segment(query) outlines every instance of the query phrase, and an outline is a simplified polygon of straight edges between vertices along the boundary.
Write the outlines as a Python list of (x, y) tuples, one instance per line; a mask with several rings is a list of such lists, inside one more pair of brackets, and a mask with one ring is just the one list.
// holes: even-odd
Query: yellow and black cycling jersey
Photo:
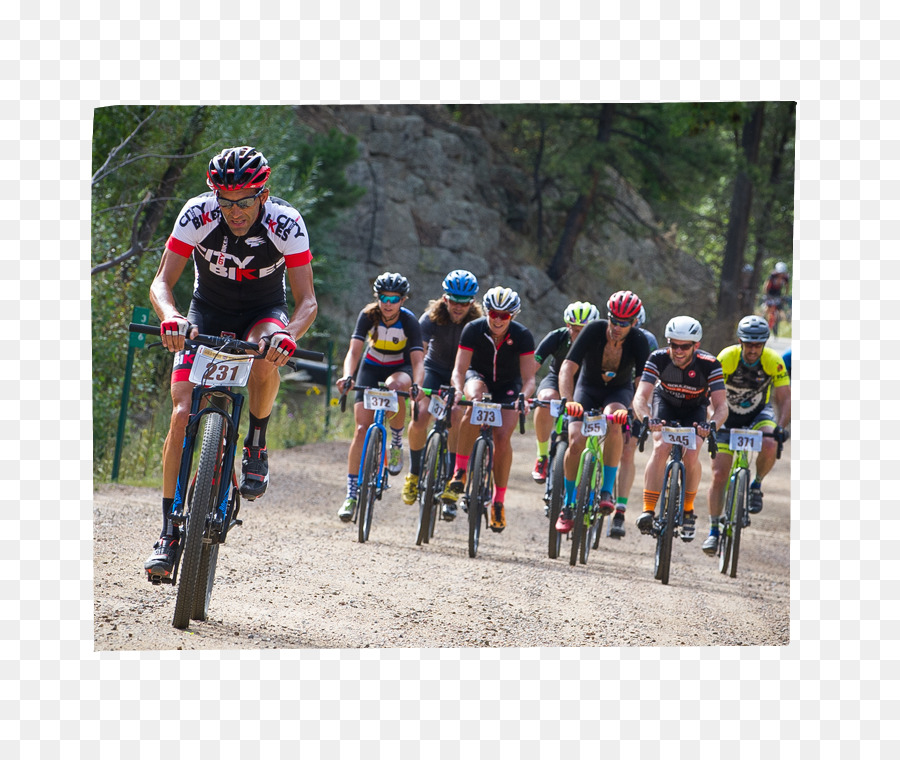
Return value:
[(717, 357), (722, 367), (729, 413), (743, 417), (754, 415), (769, 402), (773, 388), (789, 385), (790, 380), (783, 358), (771, 348), (764, 348), (759, 361), (751, 366), (741, 361), (741, 344), (736, 344), (722, 350)]

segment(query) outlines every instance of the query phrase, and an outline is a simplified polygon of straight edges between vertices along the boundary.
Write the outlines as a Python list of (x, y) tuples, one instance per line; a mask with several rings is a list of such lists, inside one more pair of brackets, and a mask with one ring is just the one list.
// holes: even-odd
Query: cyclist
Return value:
[[(587, 324), (573, 344), (560, 370), (560, 393), (569, 400), (566, 413), (578, 419), (585, 409), (603, 409), (603, 413), (617, 418), (608, 430), (604, 444), (603, 469), (599, 506), (603, 514), (611, 514), (615, 507), (612, 494), (624, 442), (622, 424), (628, 420), (627, 410), (631, 405), (635, 389), (635, 376), (642, 373), (650, 352), (647, 338), (641, 330), (633, 329), (642, 306), (640, 298), (631, 291), (618, 291), (609, 298), (607, 304), (607, 318)], [(569, 444), (564, 461), (566, 505), (560, 512), (556, 527), (558, 532), (566, 533), (572, 530), (578, 465), (587, 440), (582, 434), (582, 420), (574, 419), (569, 421)], [(624, 520), (624, 512), (618, 518)]]
[[(511, 289), (497, 286), (487, 291), (483, 298), (483, 308), (487, 315), (467, 324), (461, 334), (452, 377), (457, 402), (464, 396), (470, 400), (480, 400), (488, 392), (493, 402), (509, 403), (515, 400), (520, 392), (527, 398), (533, 394), (535, 386), (534, 340), (530, 330), (513, 320), (522, 305), (517, 293)], [(519, 413), (514, 410), (502, 410), (503, 424), (495, 430), (493, 468), (495, 491), (491, 509), (489, 527), (495, 532), (501, 532), (506, 526), (504, 502), (513, 455), (510, 439)], [(469, 406), (460, 425), (454, 474), (441, 497), (448, 509), (454, 512), (456, 501), (465, 488), (466, 470), (470, 452), (479, 433), (478, 427), (467, 422), (472, 411)]]
[[(599, 310), (591, 303), (578, 301), (569, 304), (564, 311), (565, 326), (550, 331), (539, 344), (535, 352), (535, 360), (541, 366), (549, 358), (549, 370), (538, 386), (537, 397), (541, 401), (557, 400), (561, 398), (559, 392), (559, 369), (574, 340), (588, 322), (599, 318)], [(534, 412), (534, 426), (537, 445), (537, 458), (531, 477), (538, 483), (545, 483), (548, 476), (550, 439), (553, 423), (549, 408), (538, 406)]]
[[(452, 372), (459, 340), (463, 327), (471, 321), (482, 316), (480, 305), (474, 302), (479, 286), (476, 278), (471, 272), (459, 269), (450, 272), (442, 282), (443, 295), (438, 299), (430, 301), (427, 310), (419, 319), (425, 351), (423, 388), (436, 391), (443, 385), (450, 385)], [(408, 428), (408, 439), (410, 454), (410, 467), (402, 491), (402, 499), (407, 504), (412, 504), (416, 501), (423, 454), (427, 438), (431, 416), (428, 412), (429, 400), (424, 394), (418, 401), (418, 418), (411, 421)], [(463, 411), (463, 407), (453, 408), (448, 438), (448, 449), (455, 456), (459, 425)], [(451, 520), (455, 518), (455, 511), (443, 510), (444, 519)]]
[[(170, 520), (182, 454), (182, 444), (190, 411), (192, 388), (189, 378), (195, 350), (185, 350), (185, 339), (201, 334), (232, 335), (258, 344), (265, 357), (254, 361), (247, 387), (249, 399), (249, 427), (244, 441), (240, 493), (249, 501), (264, 495), (269, 481), (266, 445), (266, 428), (280, 382), (278, 368), (284, 365), (296, 346), (296, 341), (307, 332), (317, 313), (308, 236), (303, 217), (283, 200), (271, 196), (266, 185), (272, 170), (262, 153), (248, 145), (224, 149), (208, 162), (207, 181), (210, 191), (193, 198), (184, 205), (161, 257), (159, 268), (150, 286), (150, 300), (160, 320), (163, 346), (176, 354), (171, 379), (172, 414), (163, 449), (162, 533), (144, 567), (149, 576), (170, 578), (177, 556), (180, 531)], [(193, 259), (195, 289), (186, 317), (178, 308), (173, 291), (189, 260)], [(286, 301), (285, 278), (289, 284), (296, 308), (289, 315)]]
[(777, 313), (782, 307), (787, 297), (786, 292), (790, 278), (787, 269), (787, 265), (783, 262), (777, 262), (768, 277), (765, 284), (765, 301), (767, 322), (777, 335)]
[[(756, 477), (749, 487), (749, 513), (759, 513), (763, 507), (762, 480), (775, 463), (778, 440), (786, 440), (791, 411), (790, 380), (783, 359), (774, 350), (764, 346), (771, 335), (766, 320), (756, 315), (749, 315), (740, 320), (737, 330), (738, 344), (723, 349), (717, 357), (723, 369), (728, 411), (726, 427), (761, 429), (775, 432), (776, 438), (763, 438), (762, 447), (756, 460)], [(712, 479), (709, 490), (710, 534), (701, 547), (709, 555), (715, 555), (719, 531), (719, 518), (722, 513), (724, 494), (729, 478), (733, 454), (728, 447), (729, 437), (725, 431), (717, 434), (718, 453), (712, 464)], [(777, 413), (770, 402), (774, 396)]]
[[(343, 376), (336, 384), (341, 395), (353, 384), (363, 387), (376, 387), (381, 381), (392, 390), (410, 391), (412, 385), (421, 386), (423, 379), (423, 351), (420, 326), (413, 313), (404, 307), (410, 288), (407, 278), (398, 273), (385, 272), (374, 279), (373, 290), (376, 300), (361, 309), (343, 365)], [(374, 411), (364, 408), (364, 390), (357, 390), (354, 408), (355, 430), (348, 454), (347, 496), (337, 514), (344, 523), (352, 519), (358, 496), (358, 471), (366, 433), (374, 418)], [(398, 475), (403, 466), (402, 437), (405, 421), (405, 403), (400, 403), (398, 411), (389, 420), (391, 435), (388, 470), (391, 475)]]
[[(625, 512), (635, 476), (635, 466), (634, 462), (637, 445), (637, 437), (626, 434), (618, 471), (618, 495), (616, 499), (615, 511), (609, 531), (609, 536), (613, 538), (622, 538), (625, 534)], [(635, 324), (644, 334), (648, 341), (650, 353), (658, 349), (658, 341), (655, 335), (643, 326), (646, 322), (646, 313), (643, 304)], [(636, 377), (640, 376), (636, 373)]]
[[(669, 321), (664, 332), (669, 345), (652, 353), (647, 361), (634, 398), (634, 412), (639, 419), (650, 417), (649, 426), (653, 434), (653, 449), (644, 472), (643, 513), (637, 521), (638, 527), (643, 534), (651, 534), (655, 507), (660, 495), (667, 458), (672, 446), (661, 441), (662, 421), (695, 427), (701, 439), (708, 437), (707, 398), (711, 408), (711, 418), (719, 427), (727, 417), (727, 404), (721, 364), (713, 355), (699, 348), (702, 337), (701, 323), (689, 316), (676, 316)], [(693, 541), (695, 528), (694, 500), (701, 478), (700, 449), (684, 450), (685, 482), (685, 496), (682, 540)]]

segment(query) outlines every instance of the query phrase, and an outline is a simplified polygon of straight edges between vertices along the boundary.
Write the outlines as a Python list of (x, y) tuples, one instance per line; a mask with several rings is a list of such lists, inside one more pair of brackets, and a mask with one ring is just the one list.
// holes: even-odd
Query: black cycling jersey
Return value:
[(467, 324), (463, 330), (460, 338), (459, 349), (473, 352), (470, 368), (492, 383), (506, 383), (521, 379), (520, 356), (534, 355), (534, 339), (529, 329), (515, 321), (510, 321), (508, 330), (500, 345), (496, 346), (490, 332), (487, 317), (482, 317)]
[(300, 214), (282, 200), (271, 197), (262, 205), (258, 219), (248, 230), (246, 235), (238, 237), (231, 233), (223, 217), (214, 193), (210, 192), (197, 196), (186, 203), (166, 244), (167, 249), (186, 258), (194, 257), (195, 279), (193, 298), (202, 304), (208, 304), (221, 311), (236, 313), (246, 313), (286, 302), (285, 269), (308, 264), (312, 260), (306, 226)]
[(549, 364), (548, 374), (558, 375), (562, 363), (566, 357), (571, 345), (570, 333), (567, 327), (563, 326), (548, 333), (542, 340), (535, 351), (535, 360), (542, 366), (548, 358)]
[(672, 408), (692, 408), (706, 405), (709, 392), (725, 389), (722, 367), (717, 358), (708, 352), (697, 349), (690, 363), (683, 370), (676, 367), (672, 361), (669, 347), (653, 351), (645, 365), (641, 380), (656, 385), (655, 393)]
[(606, 379), (602, 365), (603, 353), (607, 343), (608, 321), (602, 319), (589, 322), (582, 330), (572, 345), (566, 358), (580, 365), (578, 386), (590, 389), (625, 387), (633, 387), (634, 377), (643, 372), (650, 352), (646, 336), (640, 329), (630, 329), (623, 342), (621, 360), (613, 378)]
[(425, 369), (441, 374), (452, 372), (461, 334), (465, 324), (456, 324), (451, 321), (446, 324), (438, 324), (433, 322), (426, 313), (419, 318), (419, 322), (423, 344), (427, 342), (428, 346), (424, 360)]

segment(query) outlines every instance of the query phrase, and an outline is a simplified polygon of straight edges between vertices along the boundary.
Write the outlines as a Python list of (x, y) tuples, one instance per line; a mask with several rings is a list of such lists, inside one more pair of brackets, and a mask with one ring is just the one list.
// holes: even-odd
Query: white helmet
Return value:
[(665, 329), (665, 338), (693, 342), (699, 342), (702, 338), (702, 326), (697, 320), (689, 316), (683, 315), (672, 318), (668, 323)]
[(774, 269), (775, 273), (783, 274), (787, 272), (787, 265), (783, 262), (776, 262)]
[(640, 311), (637, 316), (635, 326), (640, 328), (646, 321), (646, 312), (644, 307), (642, 304)]
[(515, 314), (521, 309), (521, 302), (517, 293), (511, 289), (497, 286), (489, 289), (483, 298), (483, 308), (487, 311), (492, 310), (508, 312)]

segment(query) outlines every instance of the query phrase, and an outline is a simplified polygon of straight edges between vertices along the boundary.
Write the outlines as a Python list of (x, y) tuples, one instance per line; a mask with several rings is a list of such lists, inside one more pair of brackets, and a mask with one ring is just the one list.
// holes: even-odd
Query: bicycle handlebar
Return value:
[[(258, 357), (263, 356), (259, 352), (258, 344), (233, 338), (198, 334), (195, 339), (185, 338), (185, 347), (192, 348), (202, 345), (217, 348), (232, 348), (252, 352)], [(301, 348), (297, 348), (291, 355), (292, 357), (314, 361), (323, 361), (325, 357), (324, 353)], [(141, 333), (149, 335), (160, 336), (160, 327), (152, 325), (131, 322), (129, 326), (129, 332)]]
[[(708, 448), (711, 458), (715, 459), (718, 449), (716, 438), (716, 423), (712, 420), (708, 426), (710, 431), (707, 437), (707, 442)], [(638, 440), (639, 451), (643, 452), (645, 443), (650, 431), (650, 419), (646, 415), (641, 422), (641, 431)]]
[[(784, 443), (784, 439), (781, 437), (776, 435), (774, 431), (762, 430), (761, 432), (764, 437), (772, 438), (776, 440), (777, 446), (776, 459), (780, 459), (783, 451)], [(718, 431), (727, 433), (733, 429), (723, 426)]]
[[(367, 387), (355, 385), (352, 375), (346, 378), (340, 378), (346, 383), (344, 391), (340, 397), (340, 409), (343, 413), (346, 409), (346, 400), (348, 392), (353, 389), (365, 391), (366, 390), (386, 390), (386, 386), (382, 383), (377, 386), (369, 386)], [(413, 384), (408, 392), (406, 391), (390, 389), (394, 391), (398, 396), (405, 397), (410, 397), (415, 396), (418, 390), (417, 386)], [(413, 419), (418, 420), (418, 408), (417, 404), (413, 404)]]
[[(515, 402), (499, 402), (489, 401), (482, 399), (485, 403), (491, 403), (498, 404), (501, 409), (512, 410), (518, 410), (519, 414), (519, 422), (520, 434), (524, 434), (525, 430), (525, 410), (524, 408), (525, 400), (524, 396), (521, 392)], [(460, 400), (457, 405), (460, 406), (471, 406), (478, 401), (466, 400)]]

